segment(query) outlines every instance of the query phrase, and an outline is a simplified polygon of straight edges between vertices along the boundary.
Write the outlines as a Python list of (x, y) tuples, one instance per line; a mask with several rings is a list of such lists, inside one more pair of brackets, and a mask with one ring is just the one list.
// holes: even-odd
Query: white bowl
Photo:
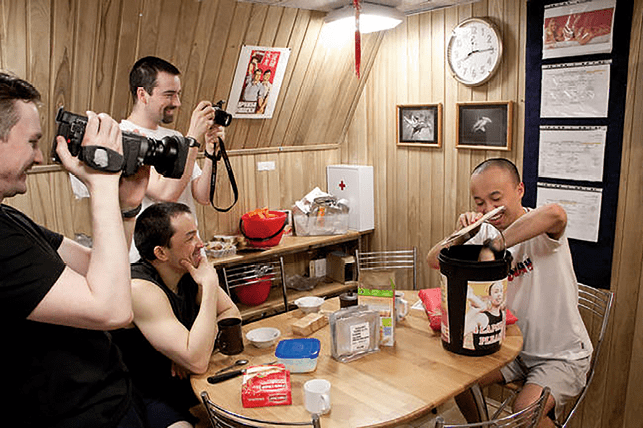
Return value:
[(318, 312), (320, 308), (324, 301), (324, 299), (320, 297), (312, 296), (308, 296), (302, 297), (294, 301), (294, 302), (298, 307), (301, 310), (306, 314), (311, 313)]
[(273, 345), (281, 335), (280, 330), (270, 327), (263, 327), (261, 328), (253, 329), (246, 334), (246, 339), (250, 342), (255, 346), (259, 348), (265, 348)]

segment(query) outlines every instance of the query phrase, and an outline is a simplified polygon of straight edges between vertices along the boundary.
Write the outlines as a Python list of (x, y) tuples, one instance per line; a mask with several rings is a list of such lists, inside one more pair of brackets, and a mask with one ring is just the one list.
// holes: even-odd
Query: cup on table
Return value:
[(330, 394), (331, 386), (330, 382), (324, 379), (314, 379), (307, 381), (304, 385), (304, 400), (305, 408), (312, 414), (317, 414), (319, 415), (328, 413), (330, 410)]
[(400, 321), (404, 319), (408, 314), (409, 308), (407, 300), (403, 299), (404, 293), (401, 291), (395, 291), (395, 303), (396, 321)]
[(222, 354), (229, 355), (235, 355), (241, 353), (244, 349), (241, 325), (242, 325), (242, 320), (238, 318), (227, 318), (219, 321), (218, 326), (219, 329), (215, 343), (215, 349), (218, 349)]

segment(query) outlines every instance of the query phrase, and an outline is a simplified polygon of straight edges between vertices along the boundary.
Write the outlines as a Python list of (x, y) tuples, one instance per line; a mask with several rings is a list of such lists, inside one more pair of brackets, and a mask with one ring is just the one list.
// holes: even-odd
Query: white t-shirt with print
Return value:
[[(524, 339), (522, 354), (533, 357), (569, 360), (575, 360), (589, 356), (592, 352), (592, 344), (578, 310), (578, 286), (572, 263), (572, 259), (566, 234), (556, 240), (543, 233), (529, 240), (510, 247), (509, 250), (513, 258), (508, 279), (507, 298), (507, 305), (516, 316)], [(497, 235), (498, 231), (491, 225), (484, 223), (479, 233), (466, 243), (479, 244), (486, 239)]]
[[(122, 120), (119, 125), (122, 131), (134, 132), (136, 129), (143, 136), (159, 140), (167, 136), (178, 136), (182, 137), (181, 133), (175, 130), (162, 127), (159, 126), (156, 130), (149, 129), (141, 127), (127, 120)], [(183, 203), (189, 207), (196, 221), (196, 215), (194, 199), (191, 192), (191, 185), (188, 184), (176, 202)], [(130, 249), (130, 263), (138, 261), (140, 257), (138, 251), (133, 243)], [(196, 161), (191, 178), (191, 182), (202, 175), (202, 170)], [(158, 201), (154, 200), (145, 195), (142, 202), (142, 211), (149, 206)]]

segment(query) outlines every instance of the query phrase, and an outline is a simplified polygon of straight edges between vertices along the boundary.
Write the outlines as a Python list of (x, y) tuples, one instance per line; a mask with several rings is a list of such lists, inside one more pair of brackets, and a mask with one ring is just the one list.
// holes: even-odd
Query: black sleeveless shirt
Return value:
[[(123, 359), (131, 374), (134, 385), (144, 398), (150, 398), (164, 401), (176, 408), (186, 410), (198, 403), (190, 384), (189, 379), (180, 379), (171, 375), (172, 361), (152, 346), (138, 328), (118, 329), (112, 333), (114, 340), (122, 352)], [(189, 274), (184, 275), (179, 282), (176, 294), (164, 284), (155, 268), (148, 261), (141, 260), (131, 265), (131, 279), (142, 279), (154, 283), (166, 294), (175, 315), (180, 322), (189, 330), (197, 316), (199, 308), (196, 301), (198, 286)]]
[(495, 315), (485, 311), (481, 313), (488, 317), (488, 325), (485, 327), (476, 329), (473, 334), (474, 348), (477, 350), (486, 350), (498, 344), (502, 338), (502, 328), (503, 312), (501, 311), (499, 315)]

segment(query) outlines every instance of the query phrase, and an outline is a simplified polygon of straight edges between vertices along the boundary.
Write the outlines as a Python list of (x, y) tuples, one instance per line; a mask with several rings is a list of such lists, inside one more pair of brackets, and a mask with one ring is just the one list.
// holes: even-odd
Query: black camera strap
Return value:
[[(219, 143), (219, 152), (211, 155), (205, 149), (204, 154), (207, 158), (211, 159), (213, 164), (212, 169), (210, 191), (210, 200), (214, 209), (220, 212), (227, 212), (235, 205), (238, 200), (238, 189), (236, 181), (225, 147), (223, 140), (219, 137), (218, 139)], [(213, 201), (216, 185), (217, 164), (220, 159), (223, 159), (234, 196), (234, 202), (227, 208), (216, 207)]]

